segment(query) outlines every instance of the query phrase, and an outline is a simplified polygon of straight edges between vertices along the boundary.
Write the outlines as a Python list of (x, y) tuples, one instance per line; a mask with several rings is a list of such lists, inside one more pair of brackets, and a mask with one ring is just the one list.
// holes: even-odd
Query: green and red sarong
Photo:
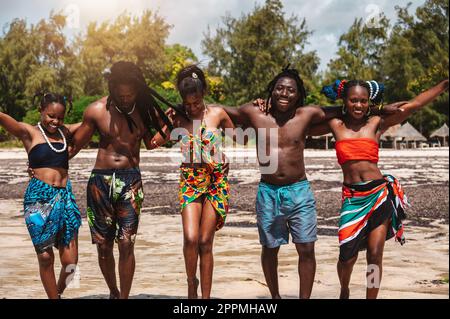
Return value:
[(406, 217), (405, 211), (405, 207), (409, 205), (405, 194), (402, 187), (397, 179), (390, 175), (385, 175), (383, 179), (349, 185), (344, 184), (342, 194), (342, 207), (340, 212), (339, 231), (339, 239), (340, 251), (339, 260), (346, 261), (357, 255), (358, 251), (366, 249), (368, 236), (370, 232), (382, 224), (387, 220), (391, 220), (390, 226), (387, 233), (386, 240), (395, 236), (396, 239), (402, 246), (405, 241), (402, 222)]

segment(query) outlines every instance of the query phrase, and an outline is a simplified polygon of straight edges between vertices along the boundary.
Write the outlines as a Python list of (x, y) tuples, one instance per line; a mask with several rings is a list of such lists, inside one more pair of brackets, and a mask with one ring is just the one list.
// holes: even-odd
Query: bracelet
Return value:
[(376, 104), (375, 109), (378, 111), (376, 112), (378, 115), (382, 115), (383, 113), (383, 107), (384, 107), (383, 103), (381, 103), (377, 105)]

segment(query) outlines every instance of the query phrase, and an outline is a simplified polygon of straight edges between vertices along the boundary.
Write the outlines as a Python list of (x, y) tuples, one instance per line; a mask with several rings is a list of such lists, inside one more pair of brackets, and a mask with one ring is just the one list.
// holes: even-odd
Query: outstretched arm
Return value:
[(245, 146), (248, 142), (248, 136), (244, 134), (243, 138), (238, 138), (239, 131), (236, 130), (236, 128), (228, 114), (224, 111), (223, 111), (221, 116), (221, 120), (220, 125), (226, 134), (228, 136), (235, 142), (243, 143)]
[(66, 127), (71, 135), (73, 136), (80, 127), (82, 124), (82, 122), (78, 122), (80, 123), (70, 124), (65, 124)]
[(325, 106), (327, 107), (312, 106), (317, 109), (317, 112), (315, 112), (312, 120), (312, 124), (321, 124), (333, 118), (341, 117), (342, 115), (342, 107), (340, 106)]
[(73, 158), (91, 139), (96, 129), (95, 114), (95, 110), (96, 104), (92, 104), (88, 106), (83, 115), (83, 122), (77, 127), (73, 127), (75, 129), (72, 141), (72, 146), (69, 150), (69, 158)]
[(233, 107), (218, 105), (219, 106), (223, 108), (235, 126), (249, 127), (249, 119), (248, 112), (251, 107), (251, 109), (256, 108), (253, 103), (248, 103), (243, 105), (239, 107)]
[(220, 112), (220, 127), (227, 133), (228, 131), (228, 133), (235, 129), (235, 124), (234, 126), (233, 122), (227, 112), (226, 111), (224, 112)]
[[(313, 125), (321, 124), (335, 118), (340, 118), (343, 116), (342, 111), (342, 106), (327, 106), (323, 107), (315, 106), (311, 106), (317, 109), (315, 113), (314, 111), (314, 116), (312, 120)], [(370, 113), (374, 115), (386, 116), (390, 114), (395, 114), (399, 112), (399, 107), (407, 102), (398, 102), (392, 104), (386, 105), (381, 108), (377, 106), (371, 106)], [(322, 126), (323, 128), (326, 126)]]
[(31, 141), (31, 135), (28, 129), (30, 125), (25, 123), (19, 122), (10, 116), (4, 113), (0, 112), (0, 126), (4, 127), (6, 131), (18, 138), (25, 144)]
[(329, 133), (331, 133), (331, 129), (328, 123), (328, 121), (324, 121), (324, 122), (310, 126), (306, 133), (307, 136), (320, 136), (325, 135)]
[(403, 122), (412, 114), (437, 98), (441, 94), (447, 90), (449, 85), (449, 81), (448, 79), (439, 83), (439, 84), (428, 90), (423, 92), (409, 102), (399, 107), (401, 111), (391, 115), (384, 117), (381, 121), (379, 131), (380, 134), (384, 133), (389, 127), (399, 124)]

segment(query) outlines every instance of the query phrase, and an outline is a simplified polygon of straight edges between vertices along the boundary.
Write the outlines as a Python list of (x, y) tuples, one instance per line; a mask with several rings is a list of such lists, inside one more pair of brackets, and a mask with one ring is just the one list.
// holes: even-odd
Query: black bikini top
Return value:
[[(33, 147), (28, 154), (29, 167), (34, 169), (37, 168), (59, 168), (68, 169), (69, 167), (68, 160), (69, 162), (69, 155), (67, 149), (61, 153), (54, 152), (47, 143), (41, 143), (43, 144), (38, 144)], [(61, 149), (64, 144), (55, 142), (51, 144), (57, 149)]]

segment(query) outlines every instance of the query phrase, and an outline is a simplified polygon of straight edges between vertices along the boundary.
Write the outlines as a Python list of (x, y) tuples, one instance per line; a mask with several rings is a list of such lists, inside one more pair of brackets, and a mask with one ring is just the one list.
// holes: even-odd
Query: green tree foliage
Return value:
[(170, 26), (157, 13), (147, 10), (139, 17), (133, 17), (126, 13), (119, 16), (115, 21), (98, 24), (94, 22), (87, 27), (86, 35), (79, 35), (77, 42), (77, 46), (80, 52), (80, 60), (82, 69), (84, 88), (84, 93), (88, 95), (106, 94), (106, 82), (103, 73), (115, 62), (122, 60), (132, 61), (137, 64), (142, 70), (146, 79), (150, 83), (159, 83), (163, 80), (167, 59), (165, 42), (169, 34)]
[[(69, 113), (69, 105), (67, 105), (67, 110), (65, 118), (65, 122), (70, 124), (71, 123), (76, 123), (81, 122), (83, 117), (83, 113), (86, 107), (90, 104), (101, 98), (103, 96), (99, 95), (97, 96), (84, 96), (80, 98), (73, 102), (73, 106)], [(37, 123), (40, 118), (40, 114), (37, 107), (28, 110), (22, 121), (33, 125)]]
[[(161, 83), (161, 87), (169, 91), (176, 91), (176, 81), (177, 75), (181, 69), (189, 65), (198, 64), (198, 60), (192, 50), (179, 44), (175, 44), (166, 46), (166, 54), (168, 62), (165, 67), (166, 73), (165, 77), (167, 80)], [(216, 76), (211, 76), (207, 70), (204, 70), (208, 88), (208, 94), (206, 98), (210, 102), (224, 102), (226, 98), (223, 86), (223, 78)], [(175, 92), (172, 92), (168, 95), (179, 95)]]
[(381, 55), (386, 46), (385, 43), (388, 37), (387, 32), (389, 25), (389, 21), (382, 13), (376, 21), (372, 20), (367, 23), (361, 18), (355, 20), (349, 31), (341, 36), (338, 43), (339, 47), (336, 59), (332, 59), (328, 65), (329, 71), (325, 79), (330, 82), (337, 79), (374, 79), (379, 78), (379, 74), (381, 62)]
[[(294, 16), (286, 17), (281, 0), (266, 0), (265, 5), (255, 6), (253, 11), (240, 17), (225, 16), (216, 31), (208, 30), (202, 42), (203, 52), (211, 59), (206, 71), (209, 89), (208, 102), (219, 102), (223, 104), (240, 104), (257, 97), (265, 97), (267, 84), (288, 63), (299, 70), (305, 82), (308, 94), (307, 104), (329, 105), (324, 96), (319, 93), (323, 83), (329, 84), (337, 78), (375, 79), (386, 84), (385, 101), (390, 102), (410, 99), (448, 76), (449, 60), (448, 56), (449, 8), (448, 0), (428, 0), (413, 13), (409, 13), (409, 6), (396, 8), (398, 18), (391, 24), (384, 15), (368, 22), (357, 18), (347, 32), (340, 37), (337, 57), (328, 64), (328, 70), (325, 74), (317, 73), (319, 61), (316, 52), (307, 52), (305, 47), (312, 32), (308, 30), (305, 19)], [(190, 48), (178, 44), (166, 45), (171, 26), (155, 12), (145, 11), (138, 18), (125, 12), (114, 20), (98, 24), (92, 23), (70, 43), (63, 34), (67, 18), (59, 13), (51, 12), (49, 18), (30, 25), (23, 19), (16, 19), (6, 26), (0, 37), (0, 109), (18, 119), (34, 123), (40, 118), (32, 99), (35, 93), (49, 91), (73, 96), (75, 101), (74, 109), (66, 118), (68, 123), (80, 121), (84, 108), (97, 97), (108, 94), (104, 72), (117, 60), (130, 60), (140, 66), (148, 83), (157, 89), (159, 93), (173, 103), (180, 103), (180, 98), (174, 86), (177, 72), (184, 66), (199, 61)], [(448, 120), (448, 94), (444, 94), (439, 100), (410, 118), (411, 123), (427, 135)]]
[(20, 119), (31, 106), (32, 98), (37, 92), (52, 91), (68, 95), (77, 95), (81, 93), (81, 86), (77, 74), (78, 67), (76, 57), (67, 42), (63, 32), (66, 21), (64, 15), (51, 13), (48, 20), (41, 20), (35, 25), (27, 26), (26, 20), (16, 19), (10, 24), (8, 30), (0, 40), (0, 108), (15, 118)]
[(29, 66), (35, 63), (34, 50), (31, 36), (24, 20), (15, 19), (10, 25), (9, 30), (0, 41), (0, 105), (1, 111), (5, 112), (16, 118), (20, 118), (24, 115), (26, 105), (30, 103), (25, 97), (25, 93), (27, 77), (29, 73)]
[[(392, 27), (385, 16), (381, 15), (378, 19), (367, 24), (361, 19), (357, 19), (345, 34), (341, 36), (336, 59), (331, 60), (328, 66), (328, 70), (324, 78), (324, 83), (328, 84), (337, 79), (360, 79), (365, 80), (374, 79), (384, 83), (386, 87), (385, 96), (385, 102), (392, 102), (410, 99), (448, 77), (449, 57), (448, 53), (449, 45), (449, 0), (427, 0), (423, 5), (417, 8), (415, 15), (408, 12), (410, 4), (405, 7), (396, 7), (398, 19)], [(434, 103), (413, 115), (409, 121), (426, 136), (448, 120), (448, 92)]]
[(267, 85), (276, 74), (289, 63), (300, 70), (303, 77), (307, 79), (312, 77), (318, 68), (319, 60), (316, 52), (304, 52), (307, 40), (311, 33), (307, 28), (305, 19), (301, 20), (295, 16), (285, 19), (282, 2), (278, 0), (266, 0), (265, 5), (260, 7), (256, 6), (252, 12), (239, 18), (234, 18), (228, 15), (222, 18), (223, 26), (216, 29), (214, 35), (209, 28), (202, 43), (204, 54), (210, 57), (209, 70), (210, 74), (223, 77), (225, 93), (230, 96), (234, 103), (244, 103), (253, 98), (264, 96)]
[[(382, 59), (382, 72), (387, 88), (386, 96), (388, 100), (407, 100), (448, 77), (449, 59), (448, 51), (449, 47), (449, 0), (427, 0), (425, 4), (417, 9), (415, 15), (408, 13), (409, 6), (396, 8), (399, 20), (394, 27)], [(411, 117), (410, 122), (427, 136), (435, 129), (439, 127), (448, 120), (448, 92), (434, 103)]]
[(163, 78), (175, 85), (176, 82), (176, 77), (178, 73), (182, 68), (192, 64), (198, 63), (198, 59), (190, 48), (179, 44), (172, 45), (167, 45), (165, 49), (165, 53), (167, 60), (165, 67), (165, 73)]

